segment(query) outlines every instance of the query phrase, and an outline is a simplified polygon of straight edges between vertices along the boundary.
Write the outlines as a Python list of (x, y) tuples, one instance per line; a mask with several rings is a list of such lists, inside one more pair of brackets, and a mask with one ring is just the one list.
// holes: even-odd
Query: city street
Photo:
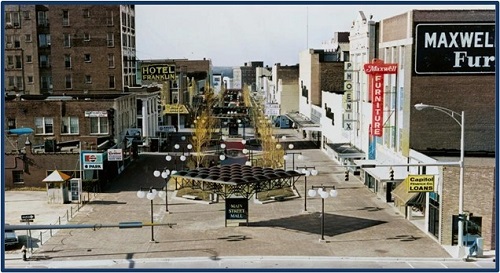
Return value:
[[(174, 189), (170, 183), (168, 199), (170, 213), (166, 213), (165, 200), (157, 197), (153, 203), (154, 223), (173, 223), (172, 228), (165, 226), (155, 226), (152, 234), (150, 227), (127, 229), (112, 228), (59, 230), (41, 246), (37, 246), (28, 263), (20, 260), (20, 254), (10, 253), (6, 259), (6, 267), (40, 266), (45, 267), (177, 267), (181, 268), (200, 267), (327, 267), (357, 268), (362, 267), (410, 267), (409, 260), (435, 268), (446, 267), (446, 263), (452, 262), (456, 267), (489, 266), (494, 267), (494, 263), (468, 263), (452, 258), (440, 245), (403, 217), (389, 205), (381, 201), (354, 176), (348, 181), (344, 181), (344, 171), (317, 150), (302, 150), (304, 158), (295, 162), (295, 166), (315, 166), (320, 174), (308, 177), (308, 186), (337, 185), (338, 197), (325, 199), (325, 241), (321, 241), (321, 199), (317, 197), (307, 197), (307, 211), (304, 211), (304, 177), (300, 178), (296, 184), (301, 197), (278, 202), (262, 204), (249, 200), (249, 226), (225, 226), (224, 202), (210, 204), (173, 197)], [(99, 193), (70, 220), (70, 224), (114, 224), (137, 221), (146, 223), (150, 221), (150, 202), (146, 199), (139, 199), (136, 194), (141, 187), (164, 187), (164, 179), (153, 177), (153, 170), (165, 168), (164, 154), (141, 154), (140, 159), (134, 163), (103, 193)], [(309, 260), (320, 259), (317, 263), (289, 263), (289, 258)]]

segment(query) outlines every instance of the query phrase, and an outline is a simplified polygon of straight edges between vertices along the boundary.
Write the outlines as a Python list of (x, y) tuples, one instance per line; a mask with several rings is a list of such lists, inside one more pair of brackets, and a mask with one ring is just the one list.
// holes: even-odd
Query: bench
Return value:
[(202, 198), (197, 197), (199, 196), (191, 195), (182, 195), (182, 197), (187, 199), (194, 200), (199, 200)]
[(283, 201), (285, 200), (285, 196), (283, 195), (278, 195), (276, 196), (272, 196), (271, 199), (277, 201)]

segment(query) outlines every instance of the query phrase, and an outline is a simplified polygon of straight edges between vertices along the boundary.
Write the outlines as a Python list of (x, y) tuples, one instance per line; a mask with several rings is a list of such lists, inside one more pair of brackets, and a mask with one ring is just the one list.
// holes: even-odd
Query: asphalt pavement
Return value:
[[(323, 153), (316, 149), (300, 150), (304, 158), (295, 160), (295, 166), (314, 166), (320, 173), (316, 176), (308, 176), (307, 181), (308, 189), (313, 185), (337, 186), (338, 196), (324, 200), (324, 240), (321, 240), (322, 198), (310, 197), (305, 200), (305, 178), (300, 178), (296, 184), (300, 197), (262, 204), (253, 200), (249, 200), (249, 225), (225, 226), (225, 200), (212, 204), (175, 197), (175, 189), (169, 184), (167, 213), (165, 199), (158, 198), (153, 200), (152, 211), (154, 223), (176, 225), (124, 229), (112, 228), (53, 230), (52, 234), (47, 231), (33, 231), (32, 236), (43, 233), (43, 239), (34, 241), (34, 251), (28, 255), (30, 261), (22, 261), (19, 249), (6, 251), (3, 267), (8, 268), (136, 268), (147, 267), (170, 268), (292, 268), (296, 267), (329, 268), (413, 268), (425, 260), (429, 268), (443, 268), (453, 263), (455, 267), (474, 268), (495, 268), (493, 257), (471, 264), (452, 257), (443, 247), (396, 211), (392, 206), (379, 199), (354, 176), (348, 181), (344, 181), (344, 172)], [(153, 170), (165, 167), (164, 154), (141, 154), (139, 159), (131, 165), (102, 193), (90, 196), (90, 202), (75, 210), (76, 204), (53, 205), (44, 201), (44, 192), (6, 192), (5, 209), (6, 222), (18, 223), (22, 214), (35, 214), (34, 224), (55, 224), (62, 218), (63, 223), (77, 224), (115, 224), (134, 221), (151, 222), (151, 202), (146, 199), (139, 199), (136, 193), (142, 187), (163, 187), (165, 182), (153, 176)]]

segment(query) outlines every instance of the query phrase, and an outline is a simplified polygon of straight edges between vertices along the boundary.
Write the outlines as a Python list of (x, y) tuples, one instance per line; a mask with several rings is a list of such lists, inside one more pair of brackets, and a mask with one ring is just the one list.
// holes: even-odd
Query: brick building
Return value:
[[(36, 186), (51, 171), (57, 168), (71, 176), (79, 169), (79, 150), (89, 150), (105, 152), (110, 147), (130, 148), (131, 143), (125, 144), (123, 142), (127, 129), (137, 127), (136, 94), (122, 94), (90, 95), (74, 96), (52, 96), (34, 95), (6, 96), (4, 115), (7, 130), (18, 128), (30, 128), (34, 130), (33, 134), (27, 135), (6, 134), (4, 138), (6, 175), (5, 180), (6, 187), (19, 186)], [(99, 176), (101, 181), (107, 177), (104, 173)], [(26, 165), (30, 168), (28, 172), (17, 172), (25, 170)], [(17, 164), (21, 158), (23, 164)], [(29, 147), (23, 144), (29, 142)], [(110, 167), (112, 173), (114, 167)]]
[(136, 86), (135, 39), (135, 10), (133, 5), (5, 5), (5, 45), (6, 51), (4, 80), (6, 80), (5, 91), (11, 94), (93, 94), (98, 93), (123, 92), (125, 86)]

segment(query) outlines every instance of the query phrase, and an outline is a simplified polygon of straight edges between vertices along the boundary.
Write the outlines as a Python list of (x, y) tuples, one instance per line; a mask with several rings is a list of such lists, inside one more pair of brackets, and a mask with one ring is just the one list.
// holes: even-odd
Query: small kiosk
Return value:
[(63, 204), (69, 202), (69, 185), (68, 181), (72, 178), (70, 176), (63, 173), (57, 170), (55, 170), (48, 176), (42, 181), (46, 183), (48, 202), (50, 204)]

